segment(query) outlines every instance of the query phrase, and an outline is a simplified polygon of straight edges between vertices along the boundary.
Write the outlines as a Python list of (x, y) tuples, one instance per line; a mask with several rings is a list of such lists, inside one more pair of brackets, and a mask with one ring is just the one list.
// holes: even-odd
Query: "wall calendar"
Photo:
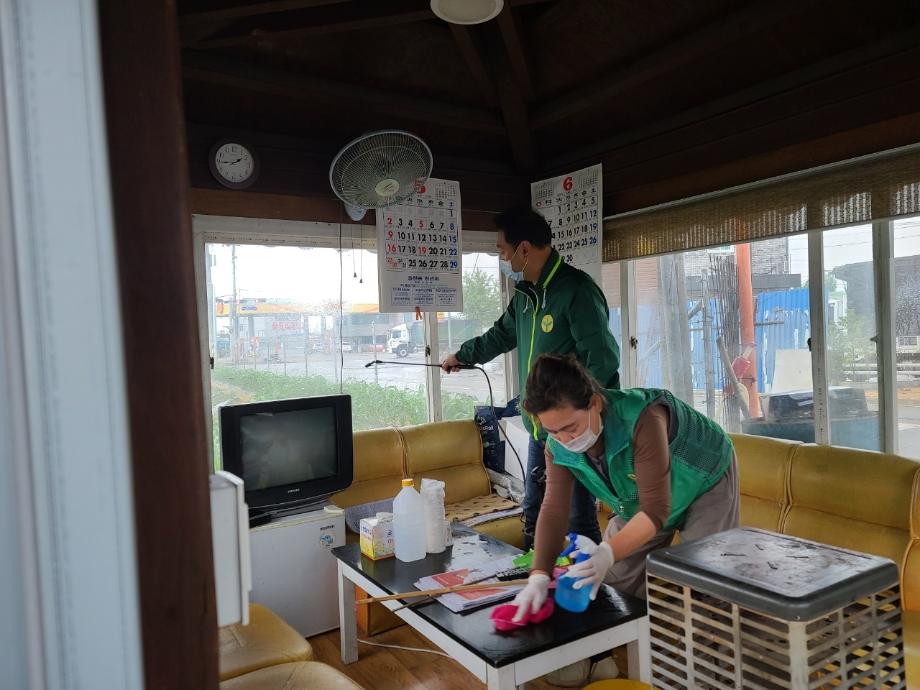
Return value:
[(531, 183), (532, 205), (549, 223), (553, 233), (553, 245), (560, 253), (565, 261), (588, 273), (601, 285), (602, 237), (602, 166), (598, 164), (572, 173), (537, 182)]
[(459, 182), (429, 178), (424, 184), (420, 184), (415, 195), (394, 206), (376, 210), (378, 242), (379, 310), (382, 313), (462, 311), (461, 236), (461, 202)]

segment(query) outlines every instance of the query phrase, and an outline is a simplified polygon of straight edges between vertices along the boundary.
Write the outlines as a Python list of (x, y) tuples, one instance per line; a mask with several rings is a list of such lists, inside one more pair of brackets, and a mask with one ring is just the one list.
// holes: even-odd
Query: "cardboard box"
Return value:
[(376, 517), (370, 518), (364, 518), (360, 520), (360, 547), (362, 554), (374, 560), (390, 557), (395, 555), (393, 532), (393, 521), (391, 513), (378, 513)]

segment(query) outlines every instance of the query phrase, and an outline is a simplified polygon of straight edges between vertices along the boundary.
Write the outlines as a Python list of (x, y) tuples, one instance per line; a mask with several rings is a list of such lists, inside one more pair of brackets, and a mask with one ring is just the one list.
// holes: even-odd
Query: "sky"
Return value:
[[(338, 250), (329, 248), (280, 246), (236, 245), (236, 279), (240, 298), (255, 297), (283, 298), (311, 304), (338, 298), (340, 269)], [(371, 251), (346, 249), (341, 255), (344, 299), (345, 304), (376, 304), (378, 300), (377, 281), (377, 254)], [(214, 258), (211, 273), (215, 296), (229, 298), (233, 293), (233, 266), (231, 245), (209, 244), (208, 248)], [(497, 273), (498, 256), (477, 253), (463, 255), (463, 271), (479, 268)]]
[[(872, 260), (871, 224), (827, 231), (824, 242), (825, 252), (825, 270), (830, 270), (836, 266)], [(895, 221), (894, 233), (895, 237), (894, 253), (896, 257), (916, 255), (920, 254), (920, 217)], [(808, 275), (807, 234), (791, 236), (789, 241), (790, 273), (800, 273), (804, 282)]]

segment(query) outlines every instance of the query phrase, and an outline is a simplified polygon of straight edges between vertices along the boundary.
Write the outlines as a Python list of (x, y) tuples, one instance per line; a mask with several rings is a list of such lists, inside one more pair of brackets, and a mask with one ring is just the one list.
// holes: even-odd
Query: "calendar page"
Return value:
[(461, 206), (459, 182), (429, 178), (425, 184), (420, 186), (415, 196), (389, 208), (377, 209), (379, 299), (380, 313), (404, 313), (418, 309), (425, 312), (448, 311), (462, 311), (461, 236)]
[(602, 166), (598, 164), (573, 173), (537, 182), (531, 184), (532, 205), (550, 224), (553, 234), (553, 245), (560, 253), (565, 261), (588, 273), (599, 285), (601, 281), (602, 211)]

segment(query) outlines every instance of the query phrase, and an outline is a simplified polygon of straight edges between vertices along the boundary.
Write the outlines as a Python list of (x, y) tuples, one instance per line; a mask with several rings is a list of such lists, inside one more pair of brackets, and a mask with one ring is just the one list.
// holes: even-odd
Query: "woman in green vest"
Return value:
[(582, 578), (575, 586), (591, 586), (593, 600), (602, 582), (636, 596), (645, 597), (645, 563), (648, 552), (669, 545), (678, 529), (684, 542), (738, 526), (739, 505), (736, 460), (729, 436), (715, 423), (663, 389), (603, 390), (574, 356), (546, 354), (537, 359), (527, 379), (524, 407), (548, 433), (546, 491), (536, 526), (534, 564), (527, 586), (515, 599), (521, 618), (529, 605), (535, 613), (546, 599), (554, 560), (564, 545), (571, 491), (576, 480), (614, 510), (600, 545), (579, 543), (578, 547), (592, 557), (571, 567), (570, 572)]

